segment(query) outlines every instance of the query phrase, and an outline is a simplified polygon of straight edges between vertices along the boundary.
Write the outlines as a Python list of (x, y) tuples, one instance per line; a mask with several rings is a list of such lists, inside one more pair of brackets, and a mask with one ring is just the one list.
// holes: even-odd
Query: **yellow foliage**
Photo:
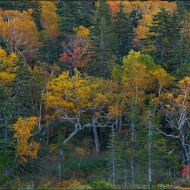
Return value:
[(36, 51), (41, 45), (38, 38), (38, 31), (36, 27), (35, 23), (31, 15), (31, 11), (27, 12), (27, 11), (20, 12), (16, 10), (0, 10), (0, 35), (5, 38), (8, 42), (8, 45), (11, 52), (19, 52), (25, 54), (25, 53), (29, 53), (32, 55), (34, 51)]
[(80, 26), (73, 29), (74, 33), (75, 31), (77, 35), (81, 36), (86, 37), (90, 35), (90, 30), (87, 28), (81, 25)]
[[(163, 7), (168, 11), (172, 13), (176, 10), (177, 7), (176, 2), (161, 1), (157, 1), (153, 0), (155, 1), (122, 1), (124, 12), (129, 13), (130, 13), (135, 10), (138, 13), (142, 15), (142, 19), (139, 20), (139, 24), (135, 30), (136, 34), (137, 34), (137, 38), (136, 40), (143, 38), (146, 38), (146, 36), (149, 30), (148, 25), (149, 27), (152, 23), (152, 19), (153, 15), (158, 13), (159, 12), (161, 7)], [(115, 6), (119, 6), (119, 1), (107, 1), (111, 8), (113, 13), (114, 13)], [(118, 8), (119, 10), (119, 7)]]
[(17, 141), (18, 148), (17, 149), (17, 154), (19, 158), (20, 162), (27, 162), (26, 156), (36, 159), (37, 157), (37, 153), (39, 148), (39, 144), (37, 143), (32, 139), (31, 138), (31, 132), (33, 132), (36, 126), (39, 119), (35, 117), (31, 117), (27, 119), (18, 118), (17, 122), (13, 125), (13, 128), (15, 132), (14, 135), (16, 137)]
[(50, 144), (49, 151), (51, 153), (57, 152), (58, 150), (58, 145), (56, 144)]
[(86, 80), (81, 77), (79, 72), (77, 72), (76, 76), (71, 77), (69, 76), (69, 72), (64, 72), (64, 73), (59, 76), (59, 77), (54, 79), (50, 82), (47, 85), (48, 92), (45, 95), (46, 108), (47, 107), (52, 107), (60, 109), (63, 109), (68, 112), (72, 113), (76, 113), (80, 111), (82, 109), (87, 109), (91, 107), (92, 107), (95, 103), (97, 107), (104, 97), (101, 93), (97, 94), (94, 94), (94, 91), (97, 87), (97, 85), (91, 83), (91, 79)]
[(80, 147), (76, 147), (75, 150), (77, 156), (81, 157), (85, 157), (87, 153), (86, 154), (86, 150)]
[(122, 110), (117, 104), (115, 105), (108, 106), (109, 111), (111, 115), (118, 116), (120, 116), (122, 114)]
[(153, 72), (153, 74), (156, 78), (158, 82), (159, 86), (159, 94), (160, 94), (163, 87), (167, 87), (172, 84), (173, 80), (174, 82), (174, 77), (173, 77), (166, 72), (163, 68), (159, 67)]
[(40, 2), (41, 8), (41, 23), (45, 30), (49, 31), (49, 32), (54, 30), (58, 30), (57, 22), (58, 16), (56, 13), (57, 8), (56, 7), (55, 3), (54, 2), (46, 1), (42, 1)]
[(1, 47), (0, 50), (0, 83), (6, 82), (10, 82), (14, 80), (15, 76), (14, 72), (17, 70), (17, 66), (13, 63), (16, 61), (17, 61), (17, 57), (15, 53), (13, 53), (9, 55), (7, 55), (7, 54)]
[(61, 74), (58, 78), (53, 79), (46, 85), (47, 91), (44, 96), (44, 99), (46, 108), (54, 108), (54, 116), (58, 115), (57, 116), (62, 119), (69, 120), (73, 122), (78, 122), (77, 118), (78, 116), (80, 121), (80, 119), (85, 118), (85, 113), (87, 114), (92, 111), (98, 118), (101, 111), (98, 110), (104, 109), (110, 112), (109, 117), (116, 115), (116, 114), (111, 107), (107, 107), (112, 105), (117, 107), (117, 112), (121, 113), (121, 109), (123, 109), (123, 97), (118, 95), (119, 89), (118, 91), (119, 86), (115, 84), (115, 82), (107, 80), (101, 78), (97, 78), (85, 75), (83, 76), (76, 70), (76, 75), (71, 77), (69, 76), (69, 72), (65, 72)]
[(84, 180), (80, 180), (70, 179), (69, 180), (65, 180), (61, 182), (60, 187), (66, 189), (64, 188), (69, 189), (80, 189), (78, 188), (83, 189), (92, 189), (92, 187), (88, 185), (87, 184)]

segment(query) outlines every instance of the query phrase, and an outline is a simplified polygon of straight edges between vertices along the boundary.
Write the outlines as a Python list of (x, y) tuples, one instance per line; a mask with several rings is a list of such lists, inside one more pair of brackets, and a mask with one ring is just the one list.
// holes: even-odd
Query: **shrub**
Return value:
[(91, 186), (96, 189), (111, 189), (112, 187), (113, 186), (109, 183), (104, 181), (94, 181), (90, 183)]

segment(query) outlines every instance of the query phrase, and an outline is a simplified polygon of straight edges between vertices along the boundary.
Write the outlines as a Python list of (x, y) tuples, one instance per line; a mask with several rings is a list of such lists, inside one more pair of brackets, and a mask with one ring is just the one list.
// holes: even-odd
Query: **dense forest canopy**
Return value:
[(82, 189), (159, 188), (190, 187), (190, 41), (190, 3), (186, 1), (128, 1), (124, 0), (116, 1), (96, 0), (68, 1), (64, 0), (56, 1), (21, 1), (0, 1), (0, 8), (0, 172), (0, 189), (42, 189), (55, 188)]

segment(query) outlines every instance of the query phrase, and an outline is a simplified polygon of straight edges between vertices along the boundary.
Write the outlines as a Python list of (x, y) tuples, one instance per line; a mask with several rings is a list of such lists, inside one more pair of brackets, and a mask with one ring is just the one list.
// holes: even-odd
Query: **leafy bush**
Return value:
[(180, 187), (169, 184), (156, 184), (158, 185), (154, 186), (154, 189), (170, 189), (173, 190), (171, 189), (177, 190), (175, 189), (180, 189)]
[(96, 189), (111, 189), (112, 187), (113, 186), (109, 183), (104, 181), (94, 181), (90, 183), (91, 186)]
[(87, 183), (83, 180), (68, 179), (70, 180), (65, 180), (61, 182), (60, 186), (61, 188), (72, 189), (79, 189), (83, 190), (92, 189), (92, 187), (90, 185), (86, 184)]
[(182, 187), (190, 187), (190, 178), (185, 178), (183, 179), (182, 179), (178, 181), (178, 185)]

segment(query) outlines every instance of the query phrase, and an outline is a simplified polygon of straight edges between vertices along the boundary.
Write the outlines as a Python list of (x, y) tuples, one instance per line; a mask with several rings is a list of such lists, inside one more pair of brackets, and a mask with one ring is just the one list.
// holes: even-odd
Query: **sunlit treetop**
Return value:
[(32, 10), (30, 9), (29, 11), (25, 11), (21, 12), (14, 10), (0, 10), (0, 35), (7, 40), (9, 49), (12, 53), (13, 52), (21, 54), (28, 54), (32, 55), (34, 52), (38, 50), (41, 45), (39, 41), (39, 34), (34, 21), (31, 15)]
[(9, 82), (13, 81), (16, 75), (15, 74), (16, 69), (17, 71), (17, 65), (16, 67), (15, 63), (18, 59), (16, 54), (14, 53), (9, 54), (11, 55), (7, 55), (7, 54), (1, 47), (0, 50), (0, 83)]

